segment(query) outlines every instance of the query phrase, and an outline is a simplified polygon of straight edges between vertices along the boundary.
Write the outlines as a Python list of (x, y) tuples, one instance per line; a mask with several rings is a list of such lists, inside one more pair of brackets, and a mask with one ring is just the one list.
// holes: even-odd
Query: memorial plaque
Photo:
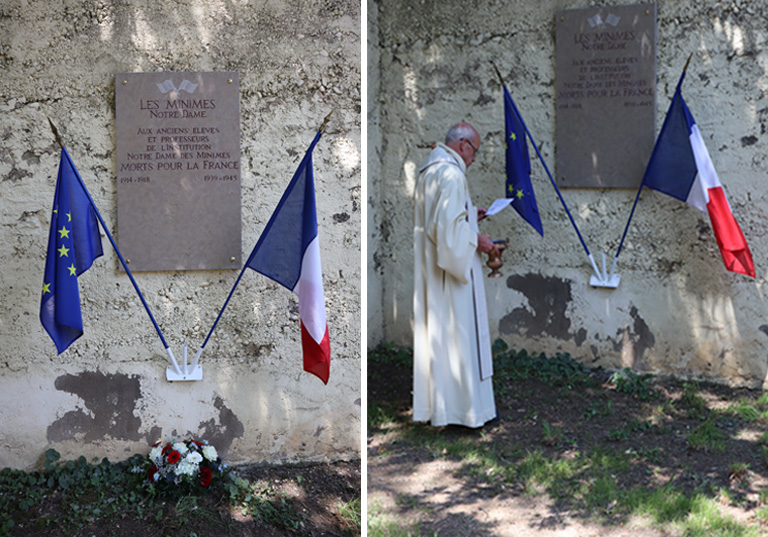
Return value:
[(239, 78), (236, 72), (161, 73), (121, 73), (116, 75), (117, 216), (118, 244), (132, 271), (238, 269), (241, 265), (241, 207)]
[(584, 8), (558, 11), (556, 17), (556, 174), (559, 185), (565, 187), (601, 187), (638, 188), (653, 147), (655, 134), (656, 24), (655, 4), (631, 5)]

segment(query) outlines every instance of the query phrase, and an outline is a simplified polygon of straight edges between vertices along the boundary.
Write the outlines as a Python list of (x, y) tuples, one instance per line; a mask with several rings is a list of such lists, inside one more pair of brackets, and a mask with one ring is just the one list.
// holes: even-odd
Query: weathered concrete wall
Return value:
[[(0, 254), (0, 378), (0, 466), (30, 467), (50, 446), (69, 456), (121, 458), (145, 450), (155, 441), (190, 434), (210, 439), (230, 462), (331, 460), (360, 456), (360, 161), (360, 5), (353, 1), (260, 2), (191, 0), (182, 2), (3, 2), (0, 6)], [(295, 296), (254, 271), (247, 272), (203, 355), (203, 382), (167, 384), (165, 351), (107, 240), (103, 239), (105, 253), (80, 280), (85, 335), (60, 356), (38, 320), (42, 277), (59, 152), (46, 118), (57, 123), (67, 148), (113, 234), (116, 228), (114, 75), (120, 71), (238, 71), (240, 75), (243, 256), (247, 257), (326, 113), (337, 109), (314, 154), (318, 215), (332, 360), (329, 386), (301, 369), (300, 331)], [(143, 272), (135, 276), (176, 356), (185, 342), (197, 350), (238, 275), (233, 271)]]
[(367, 331), (366, 335), (369, 346), (381, 341), (384, 336), (384, 313), (381, 307), (383, 296), (382, 280), (384, 276), (379, 258), (380, 250), (374, 246), (379, 244), (381, 229), (381, 213), (379, 208), (382, 191), (382, 151), (380, 94), (381, 84), (379, 64), (380, 56), (380, 45), (378, 27), (378, 8), (374, 0), (366, 0), (367, 4), (367, 131), (366, 135), (368, 147), (366, 158), (367, 190), (366, 220), (367, 246), (366, 252), (367, 276), (369, 280), (367, 287)]
[[(766, 378), (768, 330), (765, 313), (766, 255), (766, 129), (768, 102), (767, 4), (762, 2), (705, 0), (701, 2), (660, 1), (657, 5), (657, 127), (658, 131), (688, 55), (693, 54), (683, 92), (701, 130), (732, 207), (755, 256), (756, 280), (725, 271), (707, 215), (664, 195), (645, 190), (619, 260), (620, 286), (616, 291), (589, 287), (590, 264), (540, 164), (534, 160), (533, 180), (545, 233), (543, 240), (512, 210), (481, 223), (481, 231), (512, 240), (505, 256), (504, 278), (486, 281), (493, 337), (503, 337), (512, 347), (552, 353), (566, 351), (589, 365), (712, 379), (740, 385), (762, 386)], [(547, 0), (540, 2), (480, 0), (473, 2), (378, 2), (378, 46), (382, 140), (368, 152), (380, 156), (380, 177), (371, 178), (370, 205), (377, 205), (378, 216), (369, 246), (378, 264), (368, 267), (369, 285), (378, 282), (382, 290), (379, 305), (384, 315), (379, 329), (369, 328), (368, 346), (385, 339), (408, 345), (412, 336), (411, 276), (412, 256), (412, 193), (418, 170), (434, 141), (442, 139), (450, 124), (466, 118), (480, 130), (484, 145), (468, 176), (475, 203), (483, 207), (504, 194), (503, 93), (490, 62), (498, 66), (553, 173), (555, 150), (555, 13), (558, 9), (629, 3)], [(562, 192), (593, 255), (615, 253), (635, 195), (633, 190), (568, 189)]]

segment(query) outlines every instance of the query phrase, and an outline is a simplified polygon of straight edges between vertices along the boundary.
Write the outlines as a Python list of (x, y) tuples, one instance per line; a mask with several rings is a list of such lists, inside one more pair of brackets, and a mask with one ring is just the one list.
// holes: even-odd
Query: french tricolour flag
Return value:
[(299, 300), (304, 370), (317, 376), (327, 385), (330, 368), (330, 347), (324, 300), (313, 174), (312, 152), (322, 133), (318, 131), (250, 256), (246, 266), (272, 279), (296, 294)]
[(714, 233), (726, 267), (730, 271), (756, 277), (752, 256), (742, 231), (734, 217), (699, 130), (681, 94), (681, 86), (685, 76), (684, 70), (679, 82), (644, 176), (643, 185), (681, 200), (701, 210), (709, 213)]

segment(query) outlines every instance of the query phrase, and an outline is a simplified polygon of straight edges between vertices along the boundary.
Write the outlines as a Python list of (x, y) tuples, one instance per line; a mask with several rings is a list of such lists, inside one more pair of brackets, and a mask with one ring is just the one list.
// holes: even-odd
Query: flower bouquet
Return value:
[(184, 441), (171, 441), (162, 446), (160, 441), (153, 446), (148, 456), (149, 467), (148, 472), (149, 481), (154, 484), (171, 484), (175, 486), (186, 485), (193, 489), (200, 487), (208, 488), (215, 478), (223, 474), (225, 467), (214, 446), (210, 445), (206, 441), (202, 442), (192, 439)]

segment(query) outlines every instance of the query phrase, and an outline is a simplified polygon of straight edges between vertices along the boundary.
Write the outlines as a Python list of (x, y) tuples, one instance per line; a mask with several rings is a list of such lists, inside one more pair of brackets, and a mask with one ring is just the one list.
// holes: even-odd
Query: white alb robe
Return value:
[(492, 387), (491, 352), (483, 280), (482, 261), (477, 246), (477, 211), (470, 199), (465, 176), (466, 165), (457, 153), (443, 144), (438, 144), (423, 166), (416, 186), (414, 217), (414, 359), (413, 420), (430, 421), (433, 426), (456, 424), (477, 428), (496, 416)]

